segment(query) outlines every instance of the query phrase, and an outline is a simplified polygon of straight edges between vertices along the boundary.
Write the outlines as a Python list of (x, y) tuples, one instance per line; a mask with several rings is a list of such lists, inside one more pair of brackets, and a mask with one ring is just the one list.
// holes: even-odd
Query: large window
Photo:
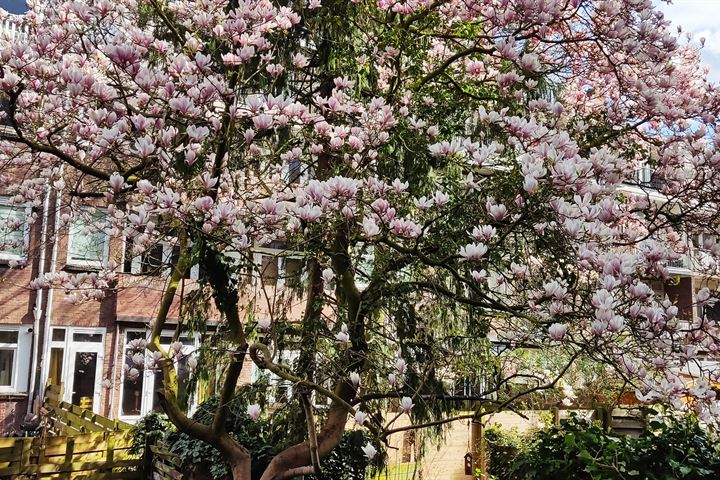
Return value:
[(70, 226), (67, 263), (70, 267), (93, 269), (99, 269), (108, 260), (109, 238), (104, 229), (106, 221), (102, 210), (81, 209), (75, 213)]
[(16, 327), (2, 326), (0, 329), (0, 392), (7, 393), (23, 393), (27, 391), (28, 377), (29, 369), (30, 343), (31, 335), (29, 327)]
[[(122, 387), (121, 391), (120, 416), (126, 419), (134, 420), (152, 411), (160, 411), (161, 407), (157, 391), (163, 387), (163, 375), (161, 371), (152, 361), (152, 354), (146, 350), (147, 333), (143, 331), (129, 330), (125, 334)], [(178, 387), (178, 399), (181, 405), (190, 410), (194, 399), (191, 387), (190, 369), (188, 363), (191, 356), (196, 349), (196, 340), (183, 335), (179, 340), (180, 350), (176, 356), (175, 367), (177, 373)], [(172, 332), (161, 335), (160, 343), (167, 351), (174, 342)]]
[(29, 231), (26, 221), (27, 207), (23, 206), (11, 205), (0, 199), (0, 261), (5, 261), (20, 260), (25, 258), (27, 251), (27, 244)]

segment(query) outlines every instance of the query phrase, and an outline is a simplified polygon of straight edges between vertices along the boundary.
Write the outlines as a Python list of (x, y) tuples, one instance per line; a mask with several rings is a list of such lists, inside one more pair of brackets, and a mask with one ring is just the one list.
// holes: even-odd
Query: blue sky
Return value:
[(26, 9), (26, 5), (25, 0), (0, 0), (0, 7), (12, 13), (23, 13)]

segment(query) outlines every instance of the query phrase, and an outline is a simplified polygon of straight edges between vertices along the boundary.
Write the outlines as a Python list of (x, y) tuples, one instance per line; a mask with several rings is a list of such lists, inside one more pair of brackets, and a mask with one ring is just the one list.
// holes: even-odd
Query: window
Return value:
[(276, 285), (278, 277), (278, 258), (272, 255), (261, 255), (260, 276), (263, 286), (272, 286)]
[[(152, 411), (161, 411), (157, 391), (163, 387), (163, 375), (159, 368), (149, 368), (151, 353), (146, 350), (146, 331), (128, 330), (125, 336), (123, 371), (121, 386), (120, 416), (131, 420), (136, 419)], [(195, 338), (181, 336), (180, 341), (182, 347), (175, 363), (178, 383), (178, 399), (181, 405), (187, 408), (192, 407), (193, 397), (193, 391), (190, 387), (191, 383), (191, 371), (187, 363), (196, 348)], [(161, 334), (160, 343), (166, 350), (174, 342), (172, 331)]]
[(288, 165), (287, 177), (288, 181), (292, 184), (299, 183), (301, 180), (301, 176), (303, 172), (303, 165), (301, 161), (297, 160), (291, 160)]
[(703, 233), (694, 237), (694, 245), (701, 250), (706, 251), (710, 250), (718, 241), (718, 236), (712, 233)]
[(28, 382), (30, 346), (31, 336), (29, 327), (6, 327), (0, 327), (0, 392), (7, 393), (23, 393), (27, 391)]
[(281, 280), (286, 288), (296, 289), (300, 292), (303, 292), (304, 270), (304, 265), (305, 267), (304, 259), (300, 257), (284, 257), (281, 259), (280, 268), (282, 275)]
[(282, 168), (283, 168), (282, 174), (285, 180), (291, 185), (295, 184), (306, 183), (310, 176), (309, 167), (306, 165), (299, 159), (294, 159), (285, 163)]
[(634, 180), (637, 185), (654, 189), (661, 189), (664, 185), (664, 181), (654, 170), (652, 166), (645, 161), (641, 161), (634, 173)]
[(67, 263), (68, 266), (80, 268), (97, 269), (101, 268), (108, 258), (109, 237), (104, 230), (104, 213), (99, 210), (81, 209), (75, 213), (70, 226)]
[(304, 279), (305, 267), (304, 257), (293, 255), (285, 243), (280, 241), (273, 241), (265, 246), (255, 249), (255, 262), (260, 281), (263, 286), (296, 288), (301, 290)]
[(0, 199), (0, 261), (20, 260), (25, 258), (27, 251), (29, 228), (26, 222), (26, 216), (28, 212), (28, 208), (24, 206), (11, 205)]
[(702, 309), (703, 309), (702, 313), (705, 319), (711, 321), (716, 322), (720, 322), (720, 301), (712, 304), (703, 305)]
[(121, 399), (121, 415), (130, 416), (140, 416), (142, 412), (144, 366), (145, 363), (144, 332), (127, 332), (125, 340), (124, 357), (124, 370), (122, 387), (123, 391)]
[(164, 246), (163, 244), (157, 244), (153, 246), (140, 256), (140, 269), (142, 274), (149, 275), (155, 275), (160, 276), (163, 272), (164, 260), (163, 256)]
[[(126, 240), (125, 256), (123, 266), (125, 273), (129, 273), (150, 276), (170, 276), (172, 268), (178, 263), (180, 255), (180, 247), (177, 245), (173, 245), (171, 241), (159, 241), (153, 245), (140, 255), (135, 255), (133, 251), (133, 242), (127, 239)], [(197, 263), (190, 268), (186, 270), (184, 278), (196, 280), (199, 278), (200, 269)]]
[(639, 184), (644, 185), (649, 184), (651, 180), (652, 174), (652, 168), (645, 163), (646, 162), (641, 162), (639, 166), (635, 171), (635, 179)]
[(13, 383), (13, 374), (15, 370), (15, 360), (17, 357), (17, 353), (18, 331), (0, 331), (0, 387), (12, 387)]

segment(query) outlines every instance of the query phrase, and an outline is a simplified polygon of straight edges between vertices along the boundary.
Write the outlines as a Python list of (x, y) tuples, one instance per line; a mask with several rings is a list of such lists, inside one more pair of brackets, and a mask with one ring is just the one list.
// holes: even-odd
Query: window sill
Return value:
[(28, 393), (17, 392), (5, 391), (0, 391), (0, 401), (9, 401), (18, 400), (16, 401), (24, 400), (28, 398)]
[(73, 263), (67, 262), (64, 267), (64, 270), (71, 271), (85, 272), (86, 271), (98, 271), (102, 269), (102, 264), (96, 264), (84, 263), (86, 264), (78, 263)]
[(25, 266), (27, 262), (27, 257), (17, 256), (8, 256), (0, 255), (0, 266), (8, 266), (12, 262), (17, 262), (19, 267), (21, 266)]
[(133, 424), (137, 423), (137, 422), (143, 418), (144, 417), (140, 415), (136, 416), (128, 416), (120, 415), (119, 417), (118, 415), (118, 420), (128, 423)]

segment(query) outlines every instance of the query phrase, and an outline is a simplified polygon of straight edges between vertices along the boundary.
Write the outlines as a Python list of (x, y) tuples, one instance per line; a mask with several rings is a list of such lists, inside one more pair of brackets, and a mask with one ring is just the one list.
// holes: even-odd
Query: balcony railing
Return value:
[(644, 166), (634, 171), (632, 178), (627, 182), (635, 185), (656, 190), (660, 190), (665, 184), (665, 180), (655, 173), (651, 167)]
[(25, 38), (29, 32), (28, 28), (20, 23), (5, 17), (0, 23), (0, 41), (4, 40), (14, 42)]

